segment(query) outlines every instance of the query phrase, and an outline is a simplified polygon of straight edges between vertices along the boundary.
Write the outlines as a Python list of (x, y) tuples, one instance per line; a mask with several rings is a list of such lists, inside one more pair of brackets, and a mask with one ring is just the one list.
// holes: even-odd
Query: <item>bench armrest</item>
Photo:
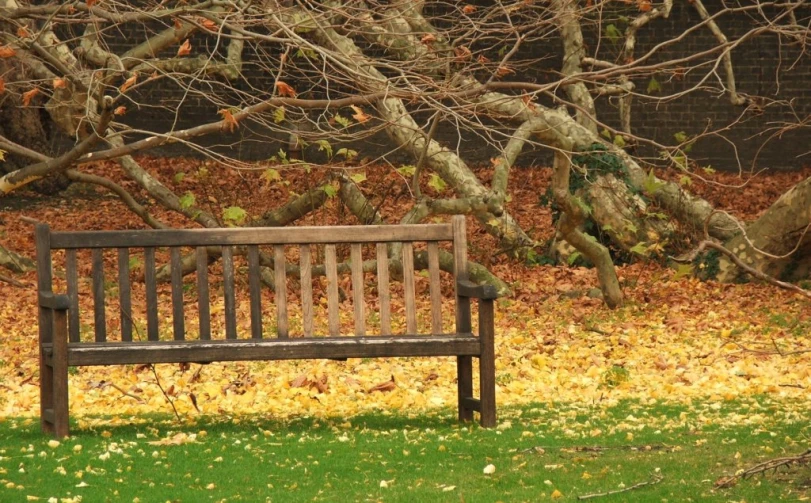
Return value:
[(486, 285), (479, 285), (467, 280), (459, 280), (457, 283), (457, 292), (460, 297), (474, 298), (484, 300), (491, 300), (499, 298), (497, 290), (494, 286), (485, 284)]
[(57, 310), (68, 310), (70, 306), (70, 299), (67, 295), (61, 294), (55, 294), (52, 292), (39, 292), (39, 306), (43, 308)]

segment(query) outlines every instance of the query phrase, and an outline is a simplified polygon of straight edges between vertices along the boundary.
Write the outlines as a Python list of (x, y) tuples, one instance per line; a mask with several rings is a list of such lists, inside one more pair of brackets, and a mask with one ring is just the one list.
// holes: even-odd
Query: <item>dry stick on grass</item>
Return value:
[(718, 488), (726, 488), (734, 486), (740, 479), (745, 479), (770, 470), (776, 471), (778, 468), (795, 464), (804, 464), (811, 463), (811, 448), (798, 455), (771, 459), (757, 464), (732, 476), (720, 478), (714, 485)]
[(594, 493), (583, 495), (577, 497), (578, 500), (583, 500), (606, 496), (627, 492), (636, 489), (657, 484), (661, 482), (665, 478), (662, 476), (656, 476), (649, 481), (641, 482), (628, 487), (616, 490), (608, 491), (600, 493)]

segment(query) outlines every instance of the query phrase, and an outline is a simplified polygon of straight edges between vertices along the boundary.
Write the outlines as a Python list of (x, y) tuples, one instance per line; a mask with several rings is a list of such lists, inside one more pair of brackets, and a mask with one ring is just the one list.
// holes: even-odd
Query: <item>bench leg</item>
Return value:
[(473, 409), (469, 408), (466, 403), (472, 396), (473, 391), (472, 366), (472, 357), (468, 356), (457, 356), (457, 363), (458, 400), (458, 420), (464, 422), (473, 420)]
[(494, 333), (494, 308), (492, 300), (482, 300), (479, 305), (479, 334), (481, 345), (481, 354), (479, 358), (480, 392), (480, 421), (482, 427), (495, 427), (497, 421), (496, 417), (495, 372)]
[(41, 428), (43, 433), (54, 433), (53, 416), (53, 370), (51, 366), (47, 364), (44, 350), (40, 346), (40, 380)]
[(54, 312), (54, 318), (53, 391), (54, 429), (54, 437), (61, 438), (69, 436), (69, 410), (68, 387), (68, 349), (67, 310), (59, 310)]

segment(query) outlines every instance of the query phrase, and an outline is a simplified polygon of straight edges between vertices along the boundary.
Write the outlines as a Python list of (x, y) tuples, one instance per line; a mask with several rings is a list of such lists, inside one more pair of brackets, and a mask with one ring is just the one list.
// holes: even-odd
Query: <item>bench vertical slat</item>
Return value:
[[(472, 377), (472, 356), (457, 356), (458, 410), (458, 417), (460, 421), (469, 421), (473, 419), (473, 410), (468, 408), (464, 404), (466, 399), (472, 397), (473, 390)], [(452, 218), (453, 235), (454, 275), (456, 281), (468, 279), (467, 252), (465, 217), (461, 215), (457, 215)], [(456, 295), (456, 333), (469, 333), (472, 329), (470, 306), (470, 299), (466, 297), (460, 297), (457, 290)], [(459, 290), (455, 284), (455, 289)]]
[(366, 332), (365, 321), (364, 288), (364, 279), (362, 257), (362, 245), (354, 242), (351, 246), (351, 265), (353, 300), (355, 327), (355, 336), (364, 336)]
[(172, 296), (173, 320), (173, 332), (175, 340), (185, 340), (185, 324), (183, 304), (183, 285), (182, 262), (181, 249), (178, 247), (171, 247), (170, 252), (171, 282)]
[(248, 248), (248, 262), (249, 266), (248, 270), (249, 282), (251, 329), (251, 336), (255, 339), (262, 339), (262, 333), (261, 293), (260, 276), (260, 271), (259, 250), (257, 245), (250, 245)]
[[(40, 406), (41, 427), (42, 431), (48, 433), (54, 431), (53, 423), (46, 420), (46, 411), (53, 408), (53, 370), (51, 366), (47, 365), (42, 345), (47, 343), (51, 343), (53, 339), (53, 315), (51, 310), (40, 306), (38, 310), (39, 340), (40, 399)], [(39, 292), (52, 292), (52, 264), (50, 244), (50, 228), (45, 224), (37, 224), (35, 228), (36, 259), (37, 271), (37, 285)]]
[(407, 334), (412, 335), (417, 333), (415, 297), (415, 286), (413, 254), (413, 244), (409, 242), (404, 242), (402, 248), (402, 257), (403, 277), (406, 317), (406, 326)]
[(129, 248), (118, 248), (118, 272), (119, 294), (119, 306), (121, 319), (120, 323), (121, 329), (121, 341), (132, 341), (132, 314), (131, 291), (129, 260)]
[(79, 314), (78, 291), (78, 277), (77, 254), (76, 249), (69, 249), (65, 251), (66, 255), (66, 270), (67, 294), (70, 300), (69, 317), (69, 342), (80, 342), (80, 327)]
[(208, 252), (206, 247), (197, 247), (196, 252), (196, 265), (198, 304), (199, 338), (202, 340), (210, 340), (211, 336), (209, 283), (208, 276)]
[(437, 242), (429, 242), (427, 246), (428, 255), (429, 277), (429, 285), (431, 305), (431, 326), (432, 333), (437, 334), (442, 333), (442, 304), (440, 278), (439, 257), (439, 248)]
[(92, 249), (92, 279), (94, 306), (94, 318), (95, 342), (106, 342), (105, 294), (104, 287), (103, 249)]
[(147, 337), (149, 341), (157, 341), (159, 338), (159, 325), (156, 276), (156, 271), (155, 248), (151, 247), (144, 248), (145, 266), (145, 289), (147, 317)]
[(377, 252), (378, 297), (380, 313), (381, 335), (391, 335), (391, 320), (390, 297), (389, 270), (389, 264), (387, 246), (384, 242), (376, 244)]
[(313, 336), (313, 306), (312, 283), (312, 274), (311, 253), (309, 245), (300, 245), (300, 274), (303, 334), (305, 338)]
[(222, 253), (224, 311), (225, 321), (226, 339), (236, 339), (237, 335), (236, 330), (235, 284), (234, 280), (233, 259), (233, 250), (231, 246), (222, 246)]
[(327, 279), (328, 320), (328, 328), (330, 336), (339, 336), (340, 330), (339, 311), (338, 313), (339, 304), (336, 247), (333, 243), (325, 245), (325, 264)]
[(289, 334), (287, 298), (286, 263), (284, 245), (274, 245), (274, 268), (275, 290), (277, 313), (277, 333), (279, 338), (288, 338)]

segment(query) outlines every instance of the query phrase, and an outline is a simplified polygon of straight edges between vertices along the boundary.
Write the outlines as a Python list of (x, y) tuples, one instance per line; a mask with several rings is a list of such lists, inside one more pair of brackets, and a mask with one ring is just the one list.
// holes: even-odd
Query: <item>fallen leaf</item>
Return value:
[(5, 82), (3, 78), (1, 76), (0, 79), (0, 95), (4, 93), (5, 91)]
[(436, 38), (434, 34), (429, 33), (422, 37), (420, 41), (422, 44), (429, 45), (435, 42)]
[(232, 132), (238, 127), (238, 123), (236, 119), (235, 119), (230, 111), (226, 109), (223, 109), (218, 112), (223, 118), (224, 126), (227, 131)]
[(19, 26), (17, 30), (17, 36), (20, 38), (27, 38), (31, 37), (31, 35), (26, 26)]
[(217, 23), (209, 19), (203, 18), (199, 18), (198, 21), (202, 27), (203, 26), (206, 29), (212, 31), (216, 31), (218, 27)]
[(288, 84), (282, 81), (277, 81), (275, 86), (281, 96), (289, 96), (287, 97), (295, 98), (297, 94), (294, 88)]
[(23, 106), (28, 106), (33, 98), (40, 93), (39, 88), (33, 88), (33, 89), (22, 94), (22, 100)]
[(473, 5), (467, 4), (462, 8), (462, 12), (466, 14), (470, 14), (476, 11), (477, 7)]
[(368, 390), (368, 394), (376, 391), (383, 392), (394, 390), (396, 387), (394, 376), (392, 375), (390, 380), (379, 384)]
[(350, 108), (356, 113), (351, 116), (360, 123), (364, 123), (370, 120), (371, 116), (365, 114), (363, 110), (359, 107), (354, 105), (350, 105)]
[(186, 39), (181, 45), (178, 49), (177, 54), (178, 57), (186, 56), (190, 54), (191, 52), (191, 44), (189, 39)]
[(0, 58), (10, 58), (14, 56), (15, 56), (16, 52), (12, 47), (5, 45), (1, 46), (0, 47)]
[(114, 115), (120, 116), (125, 114), (127, 110), (125, 106), (122, 105), (114, 109)]
[(53, 80), (53, 88), (56, 89), (65, 88), (67, 87), (67, 83), (65, 79), (61, 78), (56, 78), (54, 79)]
[(137, 82), (137, 74), (133, 74), (130, 78), (128, 78), (120, 88), (121, 93), (125, 92)]

